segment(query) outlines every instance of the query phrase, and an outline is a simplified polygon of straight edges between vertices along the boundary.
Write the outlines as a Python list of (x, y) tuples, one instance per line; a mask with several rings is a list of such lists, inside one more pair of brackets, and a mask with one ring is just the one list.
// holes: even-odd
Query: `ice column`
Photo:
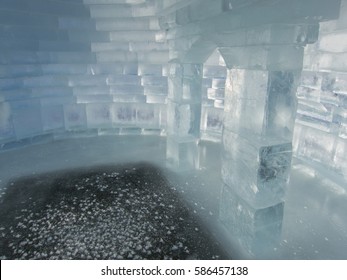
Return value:
[(167, 159), (170, 166), (178, 170), (188, 170), (196, 167), (198, 163), (198, 155), (197, 142), (199, 138), (200, 128), (201, 104), (202, 64), (182, 63), (170, 63), (169, 70), (169, 86), (167, 114)]
[[(247, 251), (255, 255), (260, 255), (266, 251), (273, 248), (280, 236), (282, 223), (285, 191), (288, 181), (292, 155), (292, 138), (297, 105), (296, 96), (296, 89), (302, 66), (303, 56), (303, 45), (307, 42), (306, 37), (310, 34), (301, 31), (308, 29), (295, 26), (284, 26), (280, 31), (278, 26), (269, 25), (263, 29), (263, 35), (267, 33), (269, 39), (265, 45), (247, 45), (240, 47), (221, 47), (220, 51), (228, 68), (225, 92), (223, 143), (222, 173), (223, 187), (221, 198), (220, 219), (225, 226)], [(292, 42), (278, 46), (274, 40), (280, 40), (275, 34), (281, 34), (282, 38), (293, 38)], [(264, 43), (265, 37), (258, 36), (259, 42)], [(243, 30), (246, 35), (255, 30)]]

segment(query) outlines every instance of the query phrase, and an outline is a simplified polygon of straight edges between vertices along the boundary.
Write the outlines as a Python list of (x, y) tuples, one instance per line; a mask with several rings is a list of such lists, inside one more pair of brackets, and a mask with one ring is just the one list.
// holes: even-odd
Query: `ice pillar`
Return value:
[(169, 166), (179, 170), (187, 170), (196, 168), (198, 164), (198, 151), (197, 147), (200, 131), (201, 103), (202, 64), (184, 63), (171, 63), (169, 73), (168, 113), (167, 118), (167, 158)]
[(299, 44), (286, 45), (248, 46), (241, 47), (222, 47), (220, 51), (228, 67), (225, 96), (225, 109), (223, 136), (222, 178), (223, 182), (220, 209), (220, 219), (232, 236), (237, 238), (243, 247), (252, 254), (258, 256), (273, 249), (280, 236), (282, 224), (285, 192), (289, 177), (292, 154), (292, 139), (297, 105), (296, 96), (296, 90), (301, 71), (303, 58), (303, 47)]

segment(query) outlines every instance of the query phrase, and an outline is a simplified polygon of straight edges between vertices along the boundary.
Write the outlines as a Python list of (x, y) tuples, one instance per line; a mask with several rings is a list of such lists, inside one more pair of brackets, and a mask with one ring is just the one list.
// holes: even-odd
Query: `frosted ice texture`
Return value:
[(223, 147), (222, 176), (223, 182), (229, 186), (232, 190), (254, 207), (267, 207), (283, 200), (289, 176), (292, 153), (291, 151), (292, 147), (291, 143), (280, 143), (265, 141), (258, 138), (247, 139), (224, 128), (223, 135)]
[(202, 64), (181, 64), (171, 63), (169, 71), (169, 88), (168, 97), (176, 102), (200, 102), (201, 98), (201, 90), (202, 68)]
[(301, 84), (298, 89), (299, 104), (298, 108), (294, 138), (295, 142), (295, 153), (299, 158), (307, 160), (319, 165), (327, 167), (346, 179), (346, 167), (340, 160), (340, 155), (343, 151), (346, 144), (346, 114), (347, 110), (346, 93), (346, 77), (345, 73), (327, 72), (304, 71), (302, 75)]
[(184, 104), (173, 102), (169, 102), (167, 106), (168, 118), (168, 125), (167, 130), (169, 134), (175, 135), (178, 137), (198, 137), (200, 130), (200, 124), (201, 104)]
[(296, 99), (295, 94), (298, 72), (276, 71), (248, 70), (228, 70), (230, 74), (227, 80), (226, 90), (230, 92), (225, 98), (225, 127), (233, 131), (243, 134), (247, 134), (265, 137), (270, 137), (280, 138), (290, 142), (292, 136), (296, 111)]
[(224, 225), (234, 236), (234, 238), (238, 239), (244, 249), (253, 255), (260, 256), (269, 252), (280, 239), (281, 234), (284, 204), (283, 202), (264, 208), (255, 208), (251, 205), (241, 196), (231, 189), (227, 185), (223, 185), (222, 190), (221, 197), (220, 220)]
[(168, 125), (167, 130), (169, 134), (179, 137), (198, 137), (200, 130), (201, 106), (201, 80), (202, 76), (201, 65), (189, 64), (174, 64), (176, 63), (170, 65), (169, 76), (169, 91), (168, 95), (169, 101), (167, 106), (168, 118)]
[(221, 131), (223, 124), (223, 119), (224, 113), (221, 109), (213, 107), (207, 107), (207, 106), (202, 108), (201, 127), (201, 131), (219, 132)]

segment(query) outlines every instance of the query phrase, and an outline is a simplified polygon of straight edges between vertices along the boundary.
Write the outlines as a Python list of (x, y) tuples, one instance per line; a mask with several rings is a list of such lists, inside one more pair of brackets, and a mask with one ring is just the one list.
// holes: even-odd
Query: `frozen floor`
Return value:
[[(0, 186), (2, 193), (7, 192), (4, 188), (19, 178), (47, 172), (112, 164), (121, 164), (147, 162), (161, 167), (166, 177), (179, 195), (183, 197), (191, 208), (192, 215), (197, 215), (210, 228), (210, 232), (223, 243), (225, 248), (230, 248), (230, 258), (251, 258), (231, 242), (220, 228), (217, 220), (219, 195), (221, 186), (220, 177), (220, 148), (218, 144), (204, 142), (200, 143), (200, 169), (195, 172), (177, 174), (165, 168), (166, 139), (154, 136), (104, 136), (102, 137), (62, 140), (46, 144), (41, 144), (10, 151), (0, 153)], [(302, 163), (294, 161), (290, 185), (287, 192), (281, 242), (269, 250), (262, 258), (279, 259), (347, 259), (347, 201), (346, 186), (338, 185), (328, 180), (318, 172), (307, 168)]]
[(0, 208), (0, 259), (166, 259), (217, 259), (226, 258), (221, 245), (212, 239), (193, 213), (175, 193), (157, 168), (147, 164), (101, 166), (96, 168), (36, 175), (15, 181), (5, 196)]

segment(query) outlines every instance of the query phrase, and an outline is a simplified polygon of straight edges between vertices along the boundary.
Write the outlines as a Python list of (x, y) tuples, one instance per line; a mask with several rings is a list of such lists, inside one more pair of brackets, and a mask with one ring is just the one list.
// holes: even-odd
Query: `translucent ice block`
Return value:
[(115, 125), (126, 126), (136, 126), (136, 105), (134, 104), (123, 104), (119, 103), (117, 104), (113, 104), (112, 106), (113, 118), (113, 122)]
[(138, 67), (138, 75), (141, 76), (148, 76), (146, 75), (155, 76), (162, 76), (162, 65), (158, 64), (140, 64)]
[(64, 121), (63, 106), (61, 105), (53, 105), (49, 106), (42, 106), (41, 110), (42, 118), (43, 131), (48, 131), (65, 128), (64, 127)]
[(10, 104), (6, 102), (1, 102), (0, 100), (0, 141), (2, 141), (4, 139), (10, 138), (14, 136), (14, 130), (11, 118), (11, 111)]
[(143, 76), (141, 79), (141, 84), (144, 86), (154, 86), (167, 87), (168, 85), (167, 77), (161, 76)]
[(298, 99), (308, 100), (316, 102), (320, 102), (320, 98), (321, 90), (319, 89), (313, 89), (309, 87), (303, 86), (299, 86), (297, 89), (297, 95)]
[(300, 82), (300, 85), (309, 88), (317, 90), (320, 90), (322, 85), (323, 75), (323, 73), (312, 71), (302, 71)]
[(41, 51), (49, 51), (51, 52), (56, 51), (58, 52), (62, 50), (67, 51), (77, 52), (82, 51), (80, 52), (86, 51), (84, 52), (90, 51), (90, 43), (88, 42), (80, 42), (60, 41), (39, 41), (38, 44), (38, 50)]
[(225, 94), (225, 90), (223, 89), (219, 89), (209, 88), (207, 92), (209, 100), (210, 99), (224, 99)]
[(330, 73), (325, 73), (325, 75), (323, 75), (322, 86), (322, 90), (326, 91), (330, 91), (335, 93), (338, 94), (342, 94), (346, 95), (347, 93), (347, 75), (346, 73), (332, 72)]
[(297, 105), (296, 96), (297, 81), (299, 73), (295, 71), (278, 71), (244, 70), (228, 70), (228, 78), (226, 83), (225, 100), (225, 127), (234, 131), (245, 131), (259, 136), (268, 137), (281, 137), (290, 141), (292, 136)]
[(40, 102), (42, 106), (48, 106), (59, 105), (70, 104), (75, 102), (75, 98), (72, 96), (65, 96), (62, 94), (61, 96), (57, 95), (49, 96), (40, 98)]
[(146, 102), (150, 104), (166, 104), (167, 100), (167, 97), (164, 95), (146, 95)]
[(167, 63), (167, 62), (169, 59), (169, 52), (165, 50), (163, 51), (147, 51), (137, 52), (138, 61), (141, 63), (147, 63), (162, 64)]
[(221, 133), (222, 130), (223, 120), (224, 111), (222, 109), (218, 109), (213, 107), (209, 107), (203, 106), (202, 108), (201, 129), (201, 130), (212, 131), (217, 131)]
[(150, 18), (108, 18), (104, 19), (100, 19), (96, 20), (96, 29), (99, 30), (107, 31), (126, 30), (149, 30), (150, 24)]
[(41, 68), (40, 65), (0, 65), (0, 78), (8, 78), (12, 77), (12, 78), (16, 77), (29, 76), (33, 76), (42, 74)]
[(228, 70), (228, 77), (226, 82), (225, 97), (225, 127), (236, 131), (242, 129), (253, 131), (256, 134), (261, 134), (262, 130), (264, 117), (268, 82), (268, 71), (262, 71), (232, 70)]
[(96, 128), (111, 127), (112, 125), (112, 114), (111, 105), (107, 103), (98, 103), (100, 104), (94, 103), (96, 104), (86, 104), (86, 112), (88, 128)]
[(108, 79), (108, 76), (104, 75), (73, 75), (68, 78), (69, 82), (68, 83), (70, 87), (81, 86), (105, 86)]
[(144, 89), (142, 86), (138, 85), (132, 85), (128, 84), (130, 85), (122, 85), (110, 86), (110, 90), (111, 94), (143, 94), (144, 90)]
[(84, 52), (80, 51), (74, 52), (75, 51), (57, 52), (59, 51), (53, 52), (45, 52), (41, 51), (36, 53), (38, 62), (40, 63), (49, 64), (60, 64), (69, 63), (74, 64), (87, 63), (91, 63), (95, 62), (95, 56), (93, 53), (89, 52)]
[(218, 78), (226, 78), (227, 71), (226, 67), (217, 65), (204, 65), (203, 72), (203, 77)]
[(340, 109), (336, 111), (335, 120), (339, 127), (338, 132), (339, 137), (345, 139), (347, 139), (347, 109), (343, 108), (338, 108)]
[(72, 97), (72, 90), (70, 87), (64, 86), (43, 86), (39, 87), (31, 88), (30, 91), (31, 91), (30, 96), (32, 98), (43, 98), (50, 97), (63, 98)]
[(36, 52), (24, 51), (14, 51), (10, 50), (12, 51), (2, 51), (0, 54), (0, 63), (3, 64), (33, 64), (38, 63), (39, 59)]
[(18, 101), (11, 103), (11, 107), (12, 117), (14, 127), (17, 139), (20, 139), (28, 137), (37, 135), (42, 133), (42, 128), (41, 109), (39, 100), (33, 100), (29, 101), (23, 100), (25, 101)]
[(129, 42), (129, 50), (133, 52), (138, 52), (157, 51), (168, 51), (169, 49), (168, 45), (164, 43), (160, 42), (148, 41), (144, 41), (146, 42)]
[(125, 42), (92, 42), (91, 45), (91, 49), (93, 52), (112, 51), (129, 51), (129, 43)]
[(151, 17), (157, 14), (157, 9), (155, 4), (156, 3), (147, 1), (145, 3), (137, 5), (133, 5), (133, 9), (132, 13), (134, 17)]
[(154, 31), (145, 31), (141, 30), (137, 31), (133, 31), (129, 30), (130, 31), (114, 31), (110, 32), (110, 38), (112, 42), (122, 42), (126, 41), (139, 42), (153, 41), (157, 41), (156, 37), (158, 32)]
[(104, 74), (114, 74), (116, 75), (123, 74), (124, 66), (122, 63), (113, 63), (108, 62), (104, 63), (101, 63), (89, 65), (89, 73), (93, 75)]
[(179, 170), (195, 169), (198, 165), (199, 161), (198, 160), (199, 156), (197, 143), (195, 139), (187, 139), (185, 140), (171, 136), (167, 136), (167, 159), (169, 166)]
[(161, 106), (156, 104), (137, 104), (136, 115), (136, 121), (139, 126), (145, 128), (160, 128), (160, 112)]
[(223, 182), (231, 188), (250, 204), (257, 207), (266, 207), (277, 203), (283, 200), (289, 176), (292, 154), (292, 146), (290, 142), (265, 141), (260, 138), (253, 137), (249, 139), (240, 136), (224, 128), (223, 133), (223, 149), (224, 149), (222, 161), (222, 176)]
[(70, 17), (59, 17), (58, 20), (59, 29), (77, 29), (79, 30), (88, 29), (86, 30), (91, 29), (91, 30), (95, 29), (95, 22), (89, 19), (84, 18)]
[(87, 94), (89, 95), (80, 95), (76, 96), (77, 103), (111, 103), (113, 100), (113, 96), (109, 94), (99, 94), (93, 95)]
[(17, 79), (10, 78), (6, 78), (4, 79), (0, 79), (0, 90), (8, 90), (15, 89), (19, 88), (23, 86), (23, 83), (21, 79), (17, 78)]
[(343, 31), (335, 31), (334, 33), (326, 34), (320, 36), (319, 43), (319, 49), (323, 51), (337, 53), (347, 52), (347, 43), (346, 45), (347, 39), (347, 34)]
[(134, 75), (122, 75), (116, 76), (115, 75), (107, 77), (107, 84), (110, 85), (140, 85), (141, 79), (141, 77)]
[(73, 93), (75, 96), (90, 95), (103, 95), (110, 94), (110, 88), (107, 86), (76, 86), (74, 87), (73, 88)]
[[(300, 130), (296, 131), (295, 138), (298, 138), (298, 146), (297, 155), (310, 161), (317, 162), (329, 166), (333, 166), (332, 160), (334, 155), (335, 147), (335, 142), (337, 138), (336, 134), (331, 133), (305, 125)], [(296, 134), (300, 132), (300, 135)]]
[(89, 73), (87, 64), (43, 64), (42, 66), (41, 64), (42, 72), (46, 75), (53, 75), (72, 74), (80, 74), (80, 75)]
[(169, 88), (168, 95), (169, 98), (178, 102), (187, 101), (200, 102), (201, 98), (202, 78), (202, 66), (198, 64), (171, 64), (170, 69), (168, 83)]
[(289, 46), (286, 45), (282, 46), (250, 46), (246, 47), (220, 48), (218, 49), (223, 57), (228, 68), (249, 69), (256, 69), (280, 71), (283, 70), (301, 70), (303, 62), (302, 64), (304, 50), (303, 47), (293, 46)]
[(334, 110), (334, 106), (328, 105), (324, 105), (320, 103), (306, 100), (301, 100), (299, 103), (297, 112), (298, 114), (307, 116), (318, 120), (322, 120), (328, 122), (332, 122), (333, 118)]
[(347, 139), (345, 139), (339, 138), (337, 141), (335, 154), (334, 157), (334, 166), (339, 173), (343, 176), (346, 181), (347, 179), (347, 164), (346, 160), (347, 156)]
[(224, 106), (224, 100), (220, 99), (216, 99), (215, 101), (214, 99), (214, 107), (217, 108), (222, 108), (223, 110)]
[(249, 253), (256, 256), (270, 252), (277, 246), (280, 239), (282, 227), (284, 204), (283, 202), (265, 207), (258, 208), (251, 205), (234, 191), (224, 184), (222, 188), (220, 207), (220, 220), (225, 227), (230, 231), (234, 239), (238, 240), (242, 247)]
[(138, 62), (126, 62), (124, 65), (123, 70), (123, 74), (128, 75), (138, 75)]
[(137, 61), (137, 54), (132, 52), (126, 51), (102, 51), (104, 52), (100, 52), (96, 53), (96, 59), (98, 63), (113, 62), (132, 62)]
[(86, 110), (85, 105), (81, 104), (70, 104), (64, 106), (64, 112), (65, 128), (66, 130), (75, 129), (86, 128), (87, 123), (86, 122)]
[(128, 94), (126, 95), (123, 94), (119, 95), (112, 95), (113, 102), (118, 103), (146, 103), (146, 96), (144, 95), (139, 95), (135, 94), (135, 95)]
[(66, 86), (68, 85), (68, 81), (67, 77), (63, 76), (41, 76), (37, 77), (32, 77), (23, 79), (23, 83), (25, 87), (33, 87), (52, 86)]
[(168, 111), (167, 120), (168, 124), (167, 128), (168, 134), (175, 135), (179, 137), (185, 137), (198, 136), (199, 134), (200, 128), (201, 104), (182, 104), (169, 101), (167, 106), (167, 113)]
[(122, 17), (132, 17), (132, 10), (130, 5), (126, 4), (122, 4), (110, 5), (104, 4), (102, 5), (91, 5), (90, 8), (90, 13), (92, 18), (103, 18)]
[(212, 88), (216, 89), (225, 88), (225, 78), (213, 78), (212, 81)]
[(168, 91), (167, 87), (155, 86), (145, 86), (144, 89), (144, 94), (147, 95), (162, 95), (166, 96)]

